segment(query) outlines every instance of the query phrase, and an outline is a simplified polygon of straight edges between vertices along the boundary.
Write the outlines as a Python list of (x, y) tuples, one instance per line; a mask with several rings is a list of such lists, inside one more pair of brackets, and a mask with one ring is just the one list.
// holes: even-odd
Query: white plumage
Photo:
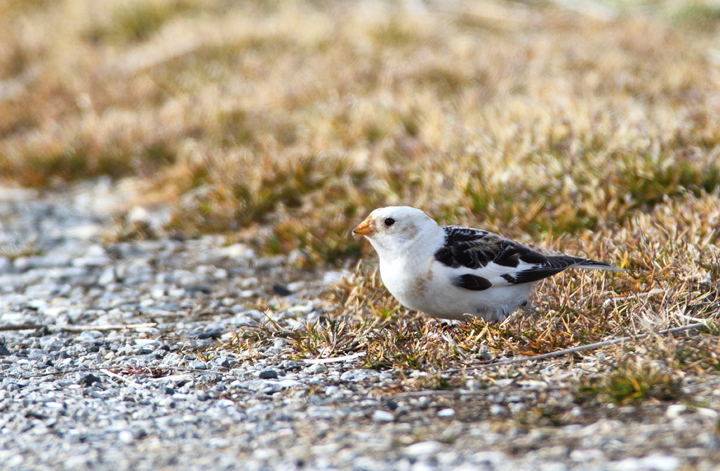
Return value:
[(379, 254), (381, 278), (388, 290), (407, 308), (424, 312), (434, 317), (450, 319), (465, 319), (470, 315), (492, 321), (502, 320), (525, 303), (536, 282), (569, 268), (595, 269), (623, 271), (603, 262), (560, 254), (545, 255), (491, 232), (459, 226), (440, 226), (422, 211), (411, 207), (387, 207), (374, 210), (353, 232), (365, 236)]

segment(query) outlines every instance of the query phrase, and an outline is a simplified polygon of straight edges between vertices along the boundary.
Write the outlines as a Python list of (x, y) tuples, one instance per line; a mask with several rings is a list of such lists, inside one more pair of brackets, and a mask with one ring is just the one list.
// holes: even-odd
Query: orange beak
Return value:
[(356, 227), (353, 231), (353, 233), (358, 234), (365, 236), (371, 233), (372, 229), (370, 223), (370, 218), (368, 218), (365, 220)]

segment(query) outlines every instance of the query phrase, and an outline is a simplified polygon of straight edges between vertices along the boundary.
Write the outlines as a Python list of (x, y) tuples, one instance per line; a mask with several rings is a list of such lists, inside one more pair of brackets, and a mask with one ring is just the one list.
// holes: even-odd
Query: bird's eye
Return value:
[(392, 218), (386, 218), (384, 222), (386, 226), (392, 226), (395, 222), (396, 221)]

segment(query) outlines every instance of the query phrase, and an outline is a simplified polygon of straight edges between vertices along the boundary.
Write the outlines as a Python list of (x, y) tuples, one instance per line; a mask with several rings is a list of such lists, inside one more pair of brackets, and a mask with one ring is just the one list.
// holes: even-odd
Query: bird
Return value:
[(441, 226), (421, 210), (407, 206), (390, 206), (375, 210), (352, 231), (367, 238), (379, 256), (380, 277), (388, 291), (405, 307), (440, 319), (469, 320), (472, 316), (489, 321), (502, 321), (519, 308), (527, 305), (529, 295), (537, 282), (570, 268), (596, 270), (625, 271), (604, 262), (557, 253), (545, 254), (489, 231), (461, 226)]

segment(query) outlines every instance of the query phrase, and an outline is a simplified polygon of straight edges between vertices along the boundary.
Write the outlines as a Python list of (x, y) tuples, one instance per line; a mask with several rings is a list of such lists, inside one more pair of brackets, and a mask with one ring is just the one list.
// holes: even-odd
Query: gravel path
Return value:
[[(569, 387), (579, 375), (597, 370), (604, 358), (600, 353), (570, 367), (561, 359), (498, 371), (508, 378), (490, 383), (486, 371), (467, 382), (467, 390), (388, 395), (400, 372), (363, 370), (357, 359), (328, 363), (292, 361), (282, 339), (264, 351), (231, 350), (225, 340), (243, 326), (256, 326), (266, 316), (254, 308), (258, 298), (269, 297), (276, 321), (292, 325), (323, 314), (319, 295), (341, 277), (341, 272), (310, 272), (293, 269), (286, 259), (257, 257), (246, 245), (226, 245), (224, 237), (108, 243), (104, 235), (112, 223), (108, 210), (119, 197), (107, 182), (100, 181), (50, 195), (0, 188), (0, 326), (34, 324), (44, 328), (5, 332), (0, 349), (0, 469), (168, 469), (322, 469), (589, 470), (637, 470), (720, 469), (719, 421), (720, 383), (717, 376), (686, 381), (685, 392), (693, 398), (679, 403), (584, 409), (573, 402)], [(132, 329), (104, 330), (115, 324), (141, 324)], [(203, 347), (214, 353), (206, 358), (196, 352)]]

